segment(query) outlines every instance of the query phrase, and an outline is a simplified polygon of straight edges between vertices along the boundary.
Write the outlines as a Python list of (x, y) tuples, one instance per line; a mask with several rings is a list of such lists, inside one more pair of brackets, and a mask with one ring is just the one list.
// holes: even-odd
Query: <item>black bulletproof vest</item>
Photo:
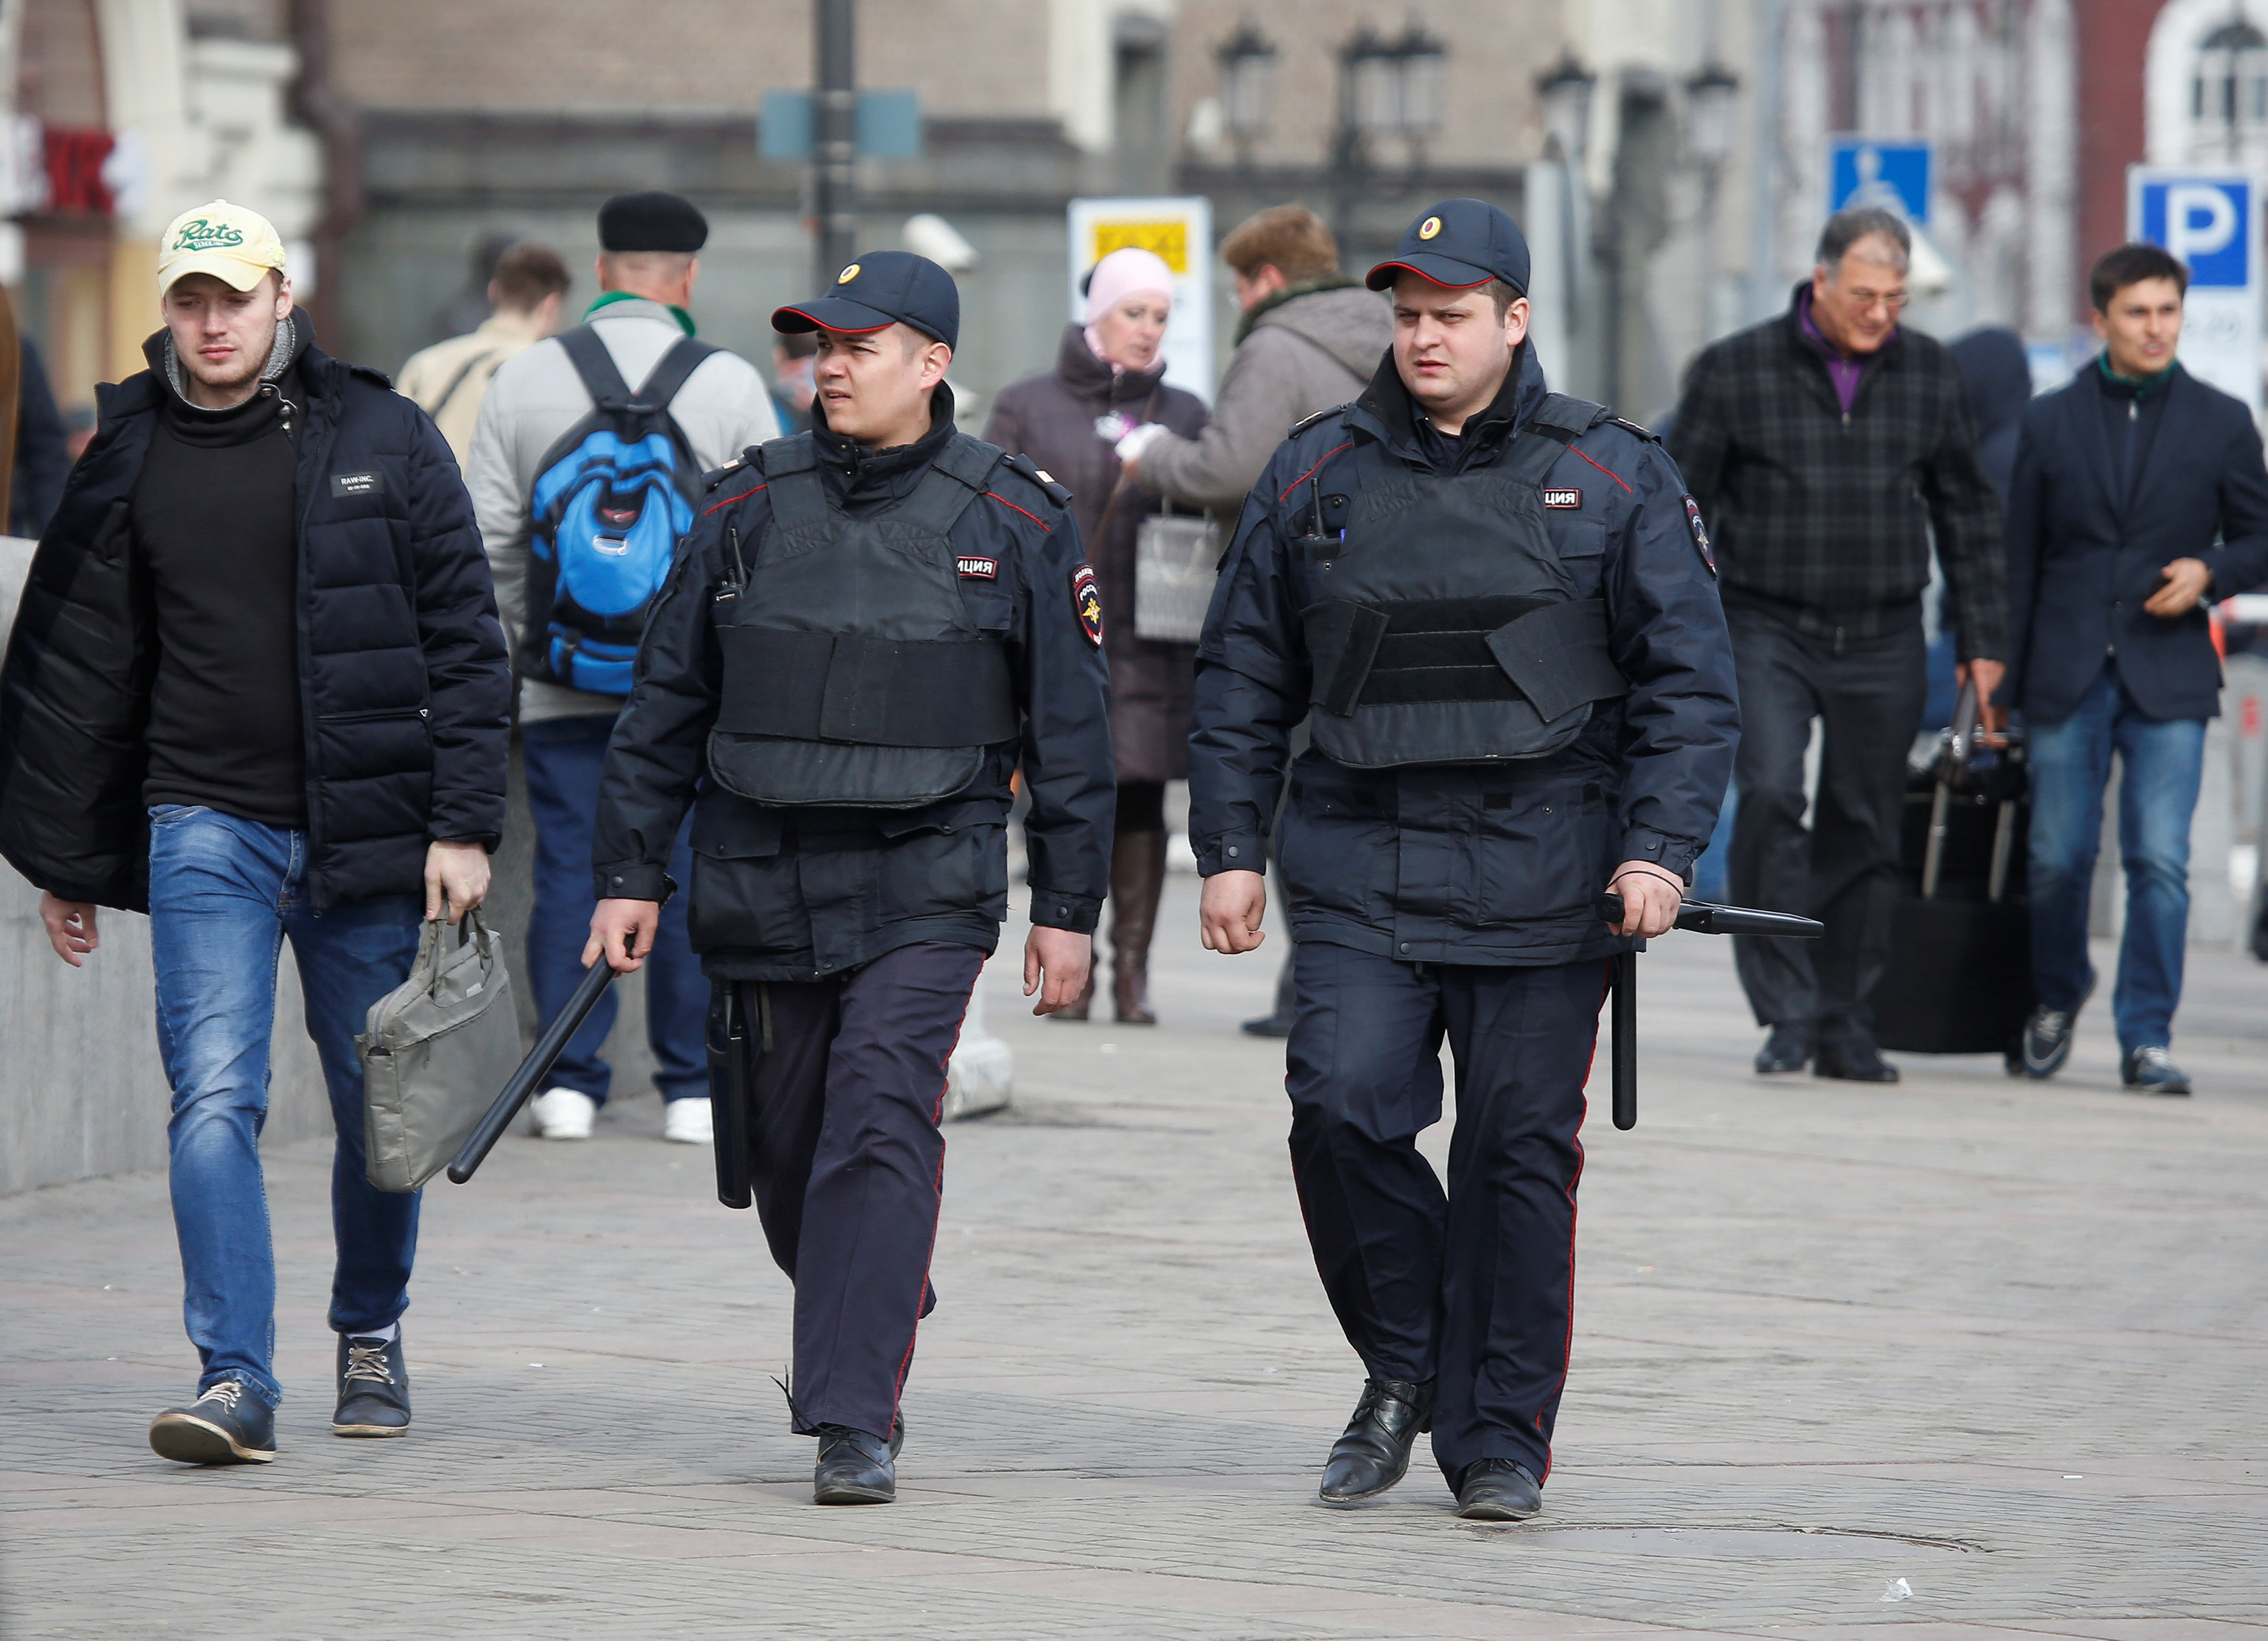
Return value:
[(1604, 602), (1575, 598), (1576, 582), (1551, 543), (1539, 486), (1570, 442), (1611, 413), (1589, 402), (1550, 394), (1497, 463), (1450, 476), (1407, 469), (1369, 440), (1357, 447), (1359, 491), (1342, 540), (1324, 540), (1317, 499), (1313, 532), (1297, 546), (1314, 559), (1329, 597), (1301, 612), (1313, 670), (1311, 731), (1314, 746), (1340, 764), (1368, 769), (1543, 757), (1568, 745), (1588, 722), (1594, 701), (1620, 697), (1629, 688), (1609, 656)]
[(966, 435), (954, 434), (906, 499), (866, 518), (852, 519), (829, 501), (818, 472), (815, 441), (808, 431), (764, 445), (761, 454), (772, 519), (748, 560), (728, 532), (726, 581), (711, 612), (723, 657), (722, 704), (707, 747), (711, 773), (726, 789), (764, 804), (912, 808), (953, 795), (977, 778), (987, 747), (1017, 736), (1020, 720), (1003, 644), (971, 624), (961, 596), (949, 532), (983, 491), (1002, 451)]

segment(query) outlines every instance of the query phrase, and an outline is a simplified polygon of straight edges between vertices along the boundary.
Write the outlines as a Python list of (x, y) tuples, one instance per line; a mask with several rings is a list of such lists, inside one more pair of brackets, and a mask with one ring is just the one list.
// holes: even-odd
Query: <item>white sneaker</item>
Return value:
[(584, 1093), (566, 1087), (552, 1087), (535, 1097), (531, 1105), (535, 1133), (548, 1140), (587, 1140), (592, 1137), (598, 1104)]
[(666, 1141), (691, 1144), (713, 1144), (713, 1115), (711, 1102), (707, 1098), (696, 1096), (669, 1100), (665, 1102), (665, 1123), (663, 1137)]

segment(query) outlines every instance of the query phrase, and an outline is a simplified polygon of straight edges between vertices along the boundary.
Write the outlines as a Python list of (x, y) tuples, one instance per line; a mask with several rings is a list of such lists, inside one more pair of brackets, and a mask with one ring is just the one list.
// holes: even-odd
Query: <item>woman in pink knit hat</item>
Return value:
[[(1130, 247), (1103, 256), (1087, 277), (1086, 322), (1067, 325), (1055, 369), (1012, 384), (996, 401), (983, 437), (1011, 453), (1025, 453), (1073, 492), (1072, 509), (1096, 575), (1104, 611), (1119, 796), (1109, 892), (1114, 1013), (1119, 1023), (1154, 1024), (1146, 986), (1146, 962), (1165, 875), (1164, 784), (1186, 776), (1186, 747), (1193, 706), (1194, 646), (1139, 640), (1134, 631), (1135, 544), (1141, 520), (1160, 504), (1138, 485), (1123, 481), (1113, 445), (1135, 425), (1155, 421), (1182, 438), (1193, 438), (1207, 423), (1206, 408), (1192, 394), (1163, 385), (1162, 342), (1174, 298), (1172, 275), (1161, 258)], [(1091, 1006), (1091, 994), (1052, 1018), (1085, 1019)]]

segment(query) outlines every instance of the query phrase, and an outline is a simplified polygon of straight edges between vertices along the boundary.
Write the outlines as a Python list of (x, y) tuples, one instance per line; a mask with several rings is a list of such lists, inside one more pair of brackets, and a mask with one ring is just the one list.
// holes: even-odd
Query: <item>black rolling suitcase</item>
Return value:
[(1953, 729), (1945, 732), (1938, 759), (1910, 778), (1902, 826), (1901, 881), (1889, 961), (1873, 997), (1875, 1037), (1884, 1049), (1931, 1054), (1999, 1053), (2020, 1068), (2021, 1031), (2034, 1005), (2026, 887), (2029, 802), (2022, 747), (2013, 732), (2006, 748), (1977, 747), (1974, 693), (1963, 689)]

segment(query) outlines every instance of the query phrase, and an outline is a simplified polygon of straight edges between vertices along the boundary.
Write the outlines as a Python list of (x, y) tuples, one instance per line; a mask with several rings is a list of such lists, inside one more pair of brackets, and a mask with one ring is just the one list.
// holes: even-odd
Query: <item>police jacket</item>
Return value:
[[(648, 622), (632, 690), (611, 737), (593, 840), (596, 894), (661, 901), (674, 887), (664, 871), (685, 807), (694, 809), (688, 935), (713, 977), (804, 982), (852, 969), (898, 946), (934, 940), (994, 950), (1006, 909), (1005, 824), (1019, 762), (1032, 801), (1025, 823), (1034, 924), (1092, 932), (1107, 886), (1116, 799), (1100, 612), (1066, 493), (1015, 459), (999, 460), (949, 529), (954, 579), (967, 627), (991, 640), (1005, 661), (1005, 719), (972, 700), (968, 720), (1001, 732), (968, 754), (975, 774), (930, 801), (882, 806), (826, 803), (823, 789), (774, 790), (856, 760), (780, 769), (749, 765), (742, 756), (797, 710), (792, 688), (748, 688), (749, 672), (728, 664), (742, 587), (760, 582), (777, 519), (766, 460), (814, 455), (827, 507), (857, 520), (903, 512), (938, 465), (990, 449), (955, 435), (949, 389), (938, 387), (931, 432), (915, 445), (870, 453), (819, 423), (809, 434), (750, 451), (705, 482), (705, 499)], [(866, 702), (872, 711), (951, 716), (942, 703), (903, 698)], [(775, 632), (764, 667), (792, 666), (796, 647)], [(826, 690), (830, 712), (843, 695), (836, 678)], [(758, 801), (755, 791), (794, 801)]]
[[(431, 841), (497, 841), (505, 804), (511, 672), (472, 508), (448, 448), (429, 418), (377, 372), (338, 362), (307, 344), (297, 363), (307, 399), (297, 453), (298, 688), (305, 735), (308, 893), (316, 909), (372, 894), (420, 892)], [(149, 847), (142, 785), (149, 755), (142, 737), (155, 669), (156, 607), (130, 526), (130, 495), (149, 451), (166, 388), (148, 371), (98, 389), (98, 432), (73, 469), (32, 566), (0, 677), (0, 851), (33, 882), (64, 899), (146, 910)], [(147, 349), (160, 369), (162, 332)]]
[[(1191, 746), (1191, 839), (1203, 872), (1263, 868), (1291, 731), (1313, 710), (1320, 742), (1333, 678), (1344, 678), (1345, 623), (1329, 621), (1338, 531), (1381, 510), (1365, 485), (1411, 489), (1412, 476), (1521, 472), (1535, 480), (1559, 587), (1543, 620), (1586, 615), (1594, 623), (1592, 678), (1547, 712), (1529, 712), (1526, 740), (1537, 754), (1359, 769), (1313, 747), (1293, 765), (1278, 859), (1294, 937), (1415, 961), (1543, 965), (1605, 955), (1629, 944), (1608, 932), (1591, 907), (1617, 863), (1640, 858), (1684, 874), (1706, 843), (1730, 772), (1738, 730), (1732, 658), (1706, 543), (1674, 465), (1649, 436), (1608, 418), (1538, 448), (1533, 419), (1572, 401), (1549, 400), (1542, 372), (1525, 346), (1495, 403), (1448, 439), (1420, 423), (1389, 355), (1355, 402), (1293, 430), (1246, 503), (1197, 651), (1197, 710)], [(1334, 735), (1348, 755), (1379, 762), (1359, 735)], [(1476, 696), (1526, 695), (1479, 679)], [(1382, 667), (1396, 637), (1370, 638)], [(1525, 710), (1516, 699), (1489, 702), (1490, 710)], [(1311, 639), (1333, 649), (1320, 666)]]

